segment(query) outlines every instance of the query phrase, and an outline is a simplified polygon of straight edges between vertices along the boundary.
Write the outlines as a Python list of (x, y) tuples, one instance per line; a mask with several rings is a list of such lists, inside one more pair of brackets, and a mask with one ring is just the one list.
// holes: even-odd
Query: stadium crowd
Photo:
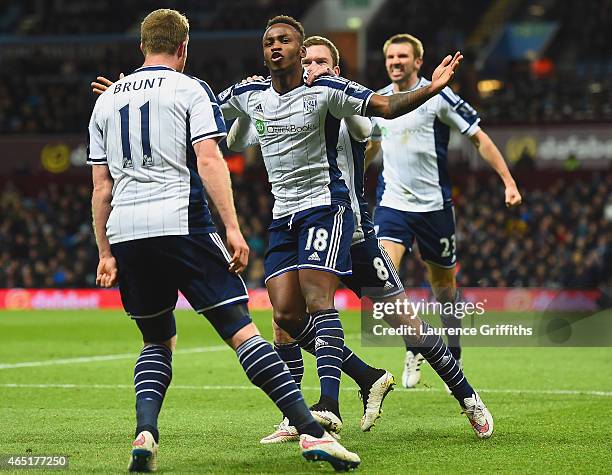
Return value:
[[(496, 72), (501, 88), (481, 97), (476, 87), (479, 80), (492, 78), (474, 68), (476, 56), (468, 45), (469, 34), (476, 29), (489, 3), (483, 0), (460, 3), (447, 0), (431, 3), (417, 1), (389, 0), (369, 26), (367, 36), (367, 68), (363, 77), (354, 78), (375, 90), (388, 84), (381, 47), (391, 33), (408, 31), (421, 38), (425, 46), (423, 74), (429, 76), (438, 59), (452, 50), (462, 49), (466, 58), (453, 87), (478, 110), (487, 124), (583, 121), (603, 121), (612, 119), (612, 64), (609, 58), (612, 29), (605, 27), (611, 14), (612, 0), (596, 0), (578, 17), (573, 14), (579, 6), (577, 0), (555, 3), (539, 21), (556, 21), (562, 25), (543, 55), (551, 61), (551, 69), (540, 75), (529, 61), (510, 61), (504, 69)], [(151, 0), (121, 3), (122, 14), (117, 16), (111, 0), (92, 3), (81, 0), (69, 0), (45, 2), (28, 0), (23, 2), (11, 2), (0, 19), (0, 33), (34, 41), (41, 35), (65, 35), (66, 45), (50, 53), (47, 48), (61, 43), (29, 44), (27, 52), (18, 46), (0, 51), (0, 133), (84, 133), (93, 102), (88, 83), (100, 73), (112, 78), (123, 72), (132, 71), (142, 60), (136, 48), (127, 48), (115, 36), (115, 41), (94, 42), (75, 45), (69, 39), (77, 34), (122, 33), (138, 32), (138, 21), (133, 21), (158, 4)], [(302, 17), (308, 4), (294, 0), (266, 0), (227, 2), (186, 0), (171, 0), (166, 7), (177, 7), (189, 15), (193, 32), (222, 31), (231, 36), (232, 32), (261, 30), (267, 18), (280, 12)], [(248, 74), (265, 74), (259, 57), (246, 57), (244, 52), (234, 51), (229, 55), (209, 47), (207, 56), (191, 55), (186, 71), (207, 81), (214, 91), (219, 91)], [(530, 8), (522, 8), (508, 21), (525, 21)]]
[[(548, 187), (525, 191), (525, 203), (513, 211), (505, 208), (500, 185), (495, 176), (485, 180), (472, 178), (454, 190), (457, 220), (457, 239), (459, 268), (458, 281), (460, 286), (593, 287), (612, 284), (612, 173), (601, 177), (594, 175), (585, 180), (560, 179)], [(2, 187), (0, 199), (0, 287), (94, 287), (97, 262), (96, 247), (91, 229), (90, 190), (89, 184), (73, 185), (48, 184), (32, 193), (9, 183)], [(233, 176), (235, 200), (242, 229), (251, 249), (250, 263), (244, 275), (249, 288), (263, 287), (263, 258), (267, 242), (266, 228), (271, 218), (271, 194), (260, 169), (247, 167), (245, 174)], [(420, 287), (426, 285), (424, 264), (414, 255), (404, 261), (400, 274), (407, 287)]]
[(38, 0), (24, 0), (6, 5), (0, 23), (0, 33), (34, 36), (46, 35), (105, 34), (138, 31), (141, 19), (149, 12), (158, 8), (170, 8), (180, 10), (189, 18), (192, 31), (237, 30), (260, 29), (262, 24), (280, 11), (298, 18), (303, 14), (307, 7), (307, 3), (299, 0), (233, 0), (229, 2), (221, 2), (217, 0), (165, 0), (161, 6), (159, 0), (139, 0), (127, 2), (120, 2), (116, 0), (101, 0), (94, 2), (83, 0), (52, 0), (42, 2)]

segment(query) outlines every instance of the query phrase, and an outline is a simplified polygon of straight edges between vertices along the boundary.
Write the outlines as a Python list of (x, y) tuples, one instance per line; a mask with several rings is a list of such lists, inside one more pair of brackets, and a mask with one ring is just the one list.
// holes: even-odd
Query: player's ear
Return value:
[(415, 59), (415, 65), (420, 69), (423, 63), (423, 58), (421, 57)]
[(144, 55), (146, 56), (144, 51), (142, 41), (140, 44), (140, 49), (143, 54)]
[(185, 56), (186, 54), (187, 44), (187, 40), (185, 41), (180, 43), (176, 53), (177, 57), (181, 58)]
[(303, 60), (305, 58), (307, 54), (306, 49), (306, 47), (302, 45), (300, 49), (300, 56)]
[(338, 66), (334, 66), (332, 69), (332, 70), (335, 74), (336, 76), (340, 76), (340, 67)]

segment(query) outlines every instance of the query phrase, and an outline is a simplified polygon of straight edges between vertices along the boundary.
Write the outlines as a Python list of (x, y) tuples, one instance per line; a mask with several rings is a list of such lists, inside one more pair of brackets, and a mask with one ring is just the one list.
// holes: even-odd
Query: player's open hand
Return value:
[(113, 287), (117, 285), (118, 281), (118, 272), (116, 260), (111, 256), (107, 257), (100, 258), (99, 263), (97, 269), (96, 280), (96, 284), (102, 287), (107, 288)]
[(434, 71), (432, 77), (431, 87), (434, 93), (438, 92), (448, 85), (453, 76), (455, 71), (463, 58), (462, 54), (458, 50), (452, 58), (451, 55), (446, 56), (440, 64)]
[[(114, 82), (102, 76), (98, 76), (96, 79), (97, 82), (92, 82), (91, 84), (92, 90), (94, 93), (99, 95), (106, 91)], [(125, 77), (124, 73), (120, 73), (119, 80)]]
[(248, 263), (249, 249), (248, 245), (239, 229), (231, 230), (226, 230), (226, 235), (228, 248), (232, 255), (229, 265), (229, 271), (237, 274), (242, 272), (246, 267)]
[(505, 203), (508, 208), (514, 207), (520, 205), (522, 202), (522, 198), (520, 194), (516, 185), (510, 185), (505, 188)]
[(311, 86), (313, 82), (317, 79), (322, 76), (335, 76), (334, 71), (329, 67), (324, 65), (318, 64), (311, 64), (307, 70), (306, 85)]

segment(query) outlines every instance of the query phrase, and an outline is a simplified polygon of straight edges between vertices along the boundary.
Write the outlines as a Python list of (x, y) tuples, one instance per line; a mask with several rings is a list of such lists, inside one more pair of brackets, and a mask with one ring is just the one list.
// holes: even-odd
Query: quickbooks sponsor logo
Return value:
[(262, 120), (256, 120), (256, 129), (260, 136), (266, 133), (271, 134), (287, 134), (306, 133), (311, 132), (317, 129), (317, 123), (307, 124), (301, 126), (297, 126), (293, 124), (283, 125), (266, 125)]

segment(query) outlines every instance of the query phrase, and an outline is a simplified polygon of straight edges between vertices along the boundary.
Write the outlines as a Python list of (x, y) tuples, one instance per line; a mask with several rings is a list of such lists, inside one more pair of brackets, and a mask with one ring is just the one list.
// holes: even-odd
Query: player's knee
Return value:
[[(295, 309), (287, 308), (281, 308), (279, 309), (274, 309), (273, 316), (274, 322), (282, 333), (290, 334), (295, 332), (299, 325), (300, 319), (302, 316), (295, 311)], [(275, 338), (276, 336), (276, 328), (275, 330)]]
[(436, 300), (441, 303), (454, 302), (456, 294), (456, 289), (453, 283), (441, 282), (437, 284), (432, 284), (432, 286)]
[(173, 337), (167, 340), (163, 341), (144, 341), (145, 349), (147, 346), (154, 345), (159, 345), (164, 346), (169, 349), (173, 354), (177, 346), (176, 345), (177, 337), (175, 334)]
[(169, 311), (164, 314), (149, 318), (138, 318), (134, 319), (142, 335), (144, 344), (159, 344), (164, 345), (173, 351), (176, 345), (176, 324), (174, 315), (172, 311)]
[(232, 349), (236, 350), (244, 343), (255, 336), (260, 335), (260, 333), (258, 329), (254, 323), (250, 323), (244, 326), (230, 337), (224, 340)]
[(431, 286), (437, 301), (442, 303), (447, 302), (454, 302), (456, 293), (455, 268), (451, 269), (436, 269), (431, 272)]
[(238, 332), (252, 323), (252, 321), (246, 303), (239, 303), (228, 305), (207, 310), (203, 314), (210, 322), (218, 333), (224, 340), (228, 341)]
[(285, 331), (273, 321), (274, 342), (277, 344), (289, 344), (294, 342), (294, 339)]

